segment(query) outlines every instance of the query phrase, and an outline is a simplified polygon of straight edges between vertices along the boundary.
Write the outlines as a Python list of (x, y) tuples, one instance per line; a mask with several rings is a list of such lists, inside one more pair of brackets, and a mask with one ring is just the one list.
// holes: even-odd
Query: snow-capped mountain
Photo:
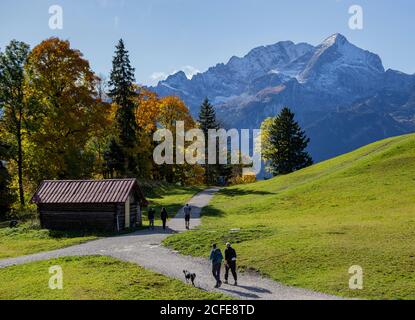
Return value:
[(353, 45), (342, 34), (334, 34), (326, 39), (318, 46), (302, 43), (296, 44), (290, 41), (284, 41), (271, 45), (255, 48), (243, 57), (233, 57), (225, 64), (221, 63), (188, 79), (183, 71), (172, 75), (152, 89), (160, 95), (178, 95), (185, 101), (194, 116), (198, 113), (200, 104), (207, 96), (216, 107), (218, 115), (228, 127), (245, 128), (258, 128), (264, 118), (275, 115), (284, 106), (288, 106), (296, 112), (297, 118), (305, 128), (311, 139), (310, 150), (315, 160), (322, 160), (353, 149), (362, 145), (382, 138), (415, 130), (415, 76), (392, 70), (385, 71), (379, 56)]
[(221, 103), (246, 93), (253, 80), (269, 75), (282, 81), (287, 81), (293, 76), (297, 76), (304, 67), (307, 61), (303, 61), (299, 58), (314, 52), (315, 48), (312, 46), (304, 43), (296, 44), (290, 41), (283, 41), (273, 45), (259, 47), (252, 50), (242, 58), (232, 56), (227, 64), (220, 63), (215, 66), (210, 68), (205, 72), (194, 75), (190, 80), (186, 77), (185, 73), (181, 71), (168, 77), (166, 80), (162, 81), (153, 89), (162, 96), (171, 94), (175, 94), (181, 97), (187, 102), (191, 109), (196, 106), (207, 96), (215, 103)]

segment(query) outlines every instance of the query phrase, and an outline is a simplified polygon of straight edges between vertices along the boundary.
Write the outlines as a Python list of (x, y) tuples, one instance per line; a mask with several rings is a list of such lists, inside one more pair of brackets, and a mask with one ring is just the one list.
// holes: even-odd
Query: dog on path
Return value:
[(190, 271), (184, 270), (183, 271), (185, 277), (186, 283), (189, 283), (189, 281), (191, 282), (193, 286), (195, 286), (194, 282), (196, 277), (196, 275), (197, 274), (193, 273), (188, 272)]

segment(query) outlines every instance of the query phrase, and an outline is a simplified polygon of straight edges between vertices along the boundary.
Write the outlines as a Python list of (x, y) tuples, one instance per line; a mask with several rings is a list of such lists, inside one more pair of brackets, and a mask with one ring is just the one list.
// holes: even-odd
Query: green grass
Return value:
[(99, 235), (68, 232), (57, 232), (41, 229), (37, 225), (30, 222), (26, 222), (15, 228), (0, 228), (0, 259), (8, 258), (31, 254), (39, 252), (52, 250), (78, 244), (87, 241), (97, 239)]
[[(169, 237), (164, 243), (187, 254), (207, 256), (211, 242), (224, 243), (231, 240), (238, 252), (240, 266), (257, 270), (275, 280), (291, 285), (343, 296), (373, 299), (415, 299), (415, 135), (407, 135), (377, 142), (353, 152), (288, 175), (248, 185), (224, 188), (203, 212), (203, 221), (201, 229)], [(360, 265), (364, 272), (364, 290), (350, 291), (348, 269), (353, 265)]]
[[(111, 233), (77, 232), (59, 232), (40, 229), (38, 222), (29, 221), (19, 225), (17, 228), (0, 227), (0, 259), (15, 257), (30, 254), (57, 249), (86, 242), (101, 237), (115, 235)], [(182, 205), (183, 206), (189, 198), (202, 189), (197, 187), (182, 187), (174, 185), (162, 184), (158, 184), (153, 187), (149, 188), (145, 192), (153, 207), (157, 209), (157, 217), (159, 217), (161, 207), (165, 206), (172, 217)], [(144, 211), (144, 225), (147, 225), (146, 214)]]
[[(223, 295), (203, 291), (181, 282), (147, 270), (134, 264), (120, 261), (112, 258), (92, 256), (88, 257), (70, 257), (32, 263), (0, 269), (0, 300), (8, 299), (19, 300), (84, 300), (88, 299), (95, 300), (150, 300), (207, 299), (225, 299)], [(50, 277), (49, 268), (56, 265), (61, 266), (63, 273), (63, 289), (51, 290), (48, 285)]]

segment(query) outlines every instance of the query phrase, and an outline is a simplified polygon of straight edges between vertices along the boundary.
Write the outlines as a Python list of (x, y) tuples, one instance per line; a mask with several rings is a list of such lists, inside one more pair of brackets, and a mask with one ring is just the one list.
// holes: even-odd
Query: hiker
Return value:
[(223, 256), (221, 251), (217, 246), (216, 244), (213, 244), (209, 259), (212, 261), (212, 273), (216, 281), (216, 283), (215, 288), (219, 288), (221, 286), (222, 282), (220, 279), (220, 273)]
[(163, 207), (161, 211), (161, 212), (160, 216), (162, 221), (164, 231), (166, 228), (166, 223), (168, 218), (168, 214), (166, 209)]
[(225, 284), (229, 284), (228, 283), (229, 270), (231, 270), (234, 280), (234, 285), (237, 286), (237, 282), (236, 263), (236, 259), (237, 255), (235, 250), (234, 250), (229, 242), (227, 243), (226, 244), (226, 249), (224, 250), (225, 258)]
[(151, 207), (148, 211), (149, 228), (154, 230), (154, 224), (155, 214), (155, 210), (152, 208)]
[(183, 210), (184, 210), (185, 224), (186, 229), (189, 230), (190, 228), (190, 222), (191, 212), (191, 208), (188, 203), (187, 205), (186, 203), (186, 205)]

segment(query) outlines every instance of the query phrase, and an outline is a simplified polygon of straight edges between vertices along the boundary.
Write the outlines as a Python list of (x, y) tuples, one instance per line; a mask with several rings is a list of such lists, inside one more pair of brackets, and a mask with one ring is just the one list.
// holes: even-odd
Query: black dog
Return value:
[(187, 284), (190, 280), (193, 286), (195, 286), (194, 281), (196, 277), (196, 274), (194, 273), (190, 273), (189, 271), (185, 270), (183, 270), (184, 275), (185, 275), (186, 282)]

